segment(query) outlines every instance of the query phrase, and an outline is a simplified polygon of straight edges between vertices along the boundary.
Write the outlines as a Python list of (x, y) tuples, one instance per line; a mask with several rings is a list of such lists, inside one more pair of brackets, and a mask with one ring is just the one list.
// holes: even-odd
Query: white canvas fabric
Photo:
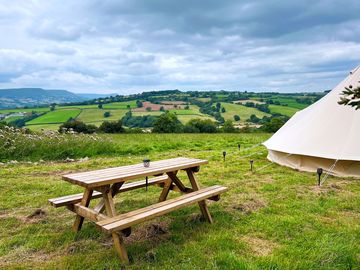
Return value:
[[(360, 177), (360, 110), (355, 110), (355, 108), (338, 104), (342, 91), (351, 84), (354, 88), (360, 85), (360, 66), (351, 71), (349, 76), (324, 97), (310, 106), (298, 112), (280, 129), (268, 140), (263, 144), (268, 148), (269, 152), (268, 159), (279, 164), (306, 171), (315, 171), (319, 166), (326, 170), (329, 163), (331, 165), (337, 160), (336, 166), (331, 174), (343, 176), (351, 176)], [(348, 169), (346, 164), (350, 164)]]

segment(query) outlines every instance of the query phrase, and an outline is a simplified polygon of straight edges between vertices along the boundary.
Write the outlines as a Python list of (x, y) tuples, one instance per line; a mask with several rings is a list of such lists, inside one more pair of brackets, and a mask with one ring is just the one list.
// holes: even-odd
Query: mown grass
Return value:
[(65, 122), (70, 118), (75, 118), (80, 114), (81, 110), (79, 109), (64, 109), (62, 110), (57, 110), (49, 112), (26, 123), (27, 125), (46, 124), (61, 123)]
[(258, 118), (262, 118), (264, 116), (269, 116), (271, 115), (260, 111), (255, 108), (247, 107), (239, 104), (225, 103), (221, 103), (221, 106), (225, 108), (226, 112), (221, 114), (225, 119), (226, 120), (230, 120), (234, 121), (234, 115), (239, 115), (240, 117), (240, 122), (244, 123), (248, 119), (249, 119), (252, 114), (256, 115)]
[[(128, 110), (122, 110), (118, 109), (118, 110), (111, 109), (105, 110), (107, 109), (100, 109), (96, 108), (98, 109), (83, 109), (76, 119), (82, 121), (86, 123), (100, 124), (105, 121), (115, 121), (119, 120), (124, 116), (127, 111)], [(110, 117), (105, 118), (104, 115), (105, 112), (110, 112)]]
[[(93, 158), (86, 162), (25, 164), (3, 166), (0, 171), (0, 266), (6, 269), (120, 269), (121, 264), (111, 244), (111, 238), (97, 230), (92, 223), (86, 221), (80, 233), (76, 234), (70, 230), (74, 215), (63, 208), (55, 209), (46, 204), (49, 198), (81, 192), (82, 189), (61, 180), (62, 174), (71, 172), (138, 163), (146, 156), (153, 160), (182, 156), (209, 159), (209, 164), (202, 167), (197, 176), (202, 187), (218, 184), (230, 187), (219, 202), (210, 202), (209, 207), (215, 222), (211, 225), (189, 218), (200, 212), (196, 204), (134, 228), (132, 236), (124, 241), (133, 262), (127, 269), (359, 269), (360, 263), (360, 186), (358, 180), (330, 177), (321, 188), (316, 187), (316, 174), (303, 173), (275, 165), (254, 173), (249, 172), (249, 154), (253, 153), (252, 158), (257, 169), (267, 164), (265, 149), (261, 146), (247, 148), (268, 138), (270, 134), (254, 134), (174, 135), (136, 134), (130, 135), (117, 135), (110, 138), (125, 149), (129, 144), (135, 151), (103, 157)], [(143, 189), (119, 195), (116, 199), (117, 212), (124, 212), (156, 202), (161, 190), (155, 187), (150, 187), (148, 193)], [(148, 224), (158, 224), (165, 230), (164, 234), (147, 234)], [(26, 218), (39, 208), (47, 212), (44, 216)], [(222, 159), (223, 149), (228, 153), (225, 163)], [(238, 141), (242, 144), (242, 151), (237, 150)], [(140, 149), (148, 149), (144, 154)], [(180, 177), (185, 178), (181, 171)]]
[(284, 115), (291, 117), (292, 116), (298, 111), (299, 111), (299, 109), (291, 107), (278, 105), (269, 105), (269, 108), (272, 114), (278, 113)]
[(104, 109), (127, 109), (129, 104), (130, 108), (135, 108), (137, 107), (136, 102), (136, 100), (130, 100), (132, 101), (117, 102), (105, 104), (103, 106)]
[(48, 107), (38, 107), (34, 108), (21, 108), (5, 109), (0, 109), (0, 114), (7, 113), (24, 112), (34, 112), (32, 111), (39, 112), (45, 112), (50, 111), (50, 108)]

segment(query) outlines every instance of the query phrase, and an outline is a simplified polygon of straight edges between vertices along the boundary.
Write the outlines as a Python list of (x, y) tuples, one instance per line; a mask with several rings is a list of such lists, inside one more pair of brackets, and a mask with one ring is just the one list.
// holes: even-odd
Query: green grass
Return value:
[(34, 125), (29, 125), (25, 127), (33, 131), (51, 130), (58, 130), (60, 125), (62, 124), (38, 124)]
[[(112, 109), (113, 110), (100, 109), (96, 108), (98, 109), (83, 109), (77, 118), (77, 119), (86, 123), (101, 123), (104, 121), (115, 121), (119, 120), (124, 116), (127, 111), (128, 110), (119, 110), (121, 109), (116, 110)], [(103, 113), (108, 112), (106, 111), (110, 112), (110, 117), (105, 118)]]
[(27, 125), (46, 124), (61, 123), (66, 122), (70, 117), (75, 118), (80, 114), (81, 110), (79, 109), (64, 109), (62, 110), (57, 110), (49, 112), (26, 123)]
[[(117, 153), (99, 158), (91, 158), (88, 162), (23, 164), (2, 166), (0, 173), (0, 268), (11, 269), (120, 269), (121, 264), (111, 244), (111, 238), (98, 230), (92, 223), (85, 221), (82, 229), (77, 235), (70, 230), (75, 215), (64, 208), (53, 208), (46, 202), (50, 198), (81, 192), (81, 188), (62, 181), (61, 174), (138, 163), (145, 157), (155, 160), (184, 156), (210, 160), (209, 164), (201, 167), (197, 177), (202, 187), (218, 184), (229, 187), (229, 191), (222, 196), (220, 201), (209, 203), (209, 209), (215, 221), (212, 225), (189, 219), (189, 215), (201, 213), (197, 205), (187, 207), (133, 228), (131, 237), (124, 240), (133, 262), (127, 269), (360, 269), (360, 199), (360, 185), (358, 180), (329, 177), (322, 187), (315, 187), (316, 175), (312, 173), (303, 173), (276, 165), (255, 173), (249, 173), (249, 158), (243, 158), (251, 153), (262, 152), (252, 156), (256, 169), (267, 164), (265, 148), (260, 147), (249, 150), (245, 148), (263, 141), (271, 135), (267, 134), (181, 134), (171, 135), (141, 134), (109, 136), (118, 147), (135, 150), (128, 155), (125, 150), (121, 156)], [(116, 198), (116, 211), (124, 212), (156, 202), (161, 190), (156, 187), (149, 187), (148, 193), (143, 189), (120, 194)], [(145, 237), (147, 224), (160, 224), (166, 230), (165, 234)], [(46, 212), (45, 216), (31, 219), (25, 218), (39, 208)], [(221, 161), (223, 149), (228, 153), (226, 162)], [(240, 152), (236, 149), (239, 141), (245, 150)], [(150, 260), (146, 255), (150, 251), (156, 259)], [(180, 179), (185, 179), (185, 173), (179, 172)], [(176, 197), (178, 193), (171, 193), (169, 197)]]
[(127, 109), (127, 107), (129, 104), (131, 108), (136, 108), (136, 100), (132, 100), (130, 101), (121, 102), (117, 102), (106, 104), (104, 104), (103, 107), (105, 109)]
[(22, 116), (12, 116), (5, 119), (6, 124), (7, 123), (17, 120), (23, 118)]
[(291, 117), (292, 116), (298, 111), (300, 110), (292, 107), (277, 105), (269, 105), (269, 108), (272, 114), (277, 113)]
[(178, 118), (180, 122), (183, 122), (181, 123), (185, 124), (191, 120), (194, 119), (200, 119), (205, 120), (209, 119), (213, 121), (215, 121), (215, 119), (214, 118), (207, 115), (201, 114), (197, 114), (191, 115), (193, 114), (189, 114), (187, 115), (177, 115)]
[(310, 105), (299, 103), (295, 100), (295, 96), (294, 98), (276, 97), (272, 97), (274, 98), (270, 98), (275, 102), (275, 101), (279, 101), (281, 105), (286, 104), (290, 107), (298, 109), (303, 109)]
[(45, 112), (50, 111), (50, 108), (48, 107), (43, 107), (41, 108), (38, 107), (34, 108), (28, 108), (24, 109), (22, 108), (6, 109), (0, 109), (0, 114), (6, 113), (21, 112), (34, 112), (32, 111), (39, 112)]
[(265, 113), (258, 110), (254, 108), (247, 107), (239, 104), (225, 103), (221, 103), (221, 106), (225, 108), (227, 112), (221, 114), (225, 119), (226, 120), (230, 120), (234, 121), (234, 115), (239, 115), (240, 117), (240, 122), (244, 123), (248, 119), (249, 119), (252, 114), (255, 114), (258, 118), (262, 118), (264, 116), (270, 116), (270, 114)]

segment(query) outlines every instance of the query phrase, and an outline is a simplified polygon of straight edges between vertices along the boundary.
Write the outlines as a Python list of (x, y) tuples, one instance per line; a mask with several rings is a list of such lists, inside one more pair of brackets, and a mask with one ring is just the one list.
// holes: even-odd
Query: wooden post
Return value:
[(182, 192), (186, 192), (186, 188), (179, 178), (175, 175), (177, 174), (173, 172), (167, 172), (167, 174), (170, 178), (175, 184)]
[(165, 201), (169, 193), (170, 189), (172, 185), (172, 180), (169, 178), (164, 184), (164, 186), (158, 201), (160, 202)]
[[(111, 196), (114, 197), (116, 195), (123, 184), (125, 182), (119, 182), (121, 183), (116, 183), (111, 186)], [(99, 213), (101, 213), (105, 208), (105, 203), (104, 199), (101, 199), (101, 200), (94, 208), (95, 211)]]
[[(210, 213), (207, 207), (205, 199), (204, 201), (201, 201), (198, 203), (203, 216), (209, 223), (213, 223), (213, 221)], [(200, 189), (200, 187), (198, 183), (192, 170), (191, 169), (187, 169), (186, 171), (191, 184), (194, 191), (196, 191)]]
[[(81, 206), (89, 207), (88, 206), (92, 197), (93, 190), (91, 189), (86, 189), (84, 193), (83, 197), (80, 203)], [(73, 230), (73, 231), (77, 232), (81, 229), (84, 219), (84, 217), (77, 215), (72, 228)]]
[[(128, 257), (127, 252), (124, 245), (122, 236), (120, 235), (116, 232), (112, 233), (112, 236), (114, 243), (115, 248), (118, 254), (121, 259), (125, 264), (129, 264), (129, 260)], [(114, 202), (113, 199), (112, 189), (105, 189), (103, 195), (103, 199), (106, 211), (108, 216), (112, 217), (116, 215)]]

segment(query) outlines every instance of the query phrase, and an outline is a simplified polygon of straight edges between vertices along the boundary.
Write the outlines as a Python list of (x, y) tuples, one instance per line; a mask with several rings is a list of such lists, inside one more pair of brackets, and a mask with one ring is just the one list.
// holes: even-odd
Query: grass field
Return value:
[(25, 127), (28, 128), (33, 131), (50, 130), (58, 130), (60, 125), (62, 124), (35, 124), (33, 125), (29, 125)]
[(104, 109), (127, 109), (127, 106), (130, 105), (130, 108), (136, 108), (136, 100), (130, 100), (132, 101), (121, 102), (117, 102), (113, 103), (105, 104), (103, 106)]
[(242, 105), (229, 103), (221, 103), (221, 106), (225, 108), (227, 112), (221, 114), (225, 119), (226, 120), (230, 120), (234, 121), (234, 115), (239, 115), (240, 117), (240, 122), (244, 123), (247, 119), (249, 119), (252, 114), (255, 114), (258, 118), (262, 118), (264, 116), (270, 116), (270, 114), (265, 113), (258, 110), (254, 108), (247, 107)]
[[(101, 123), (104, 121), (115, 121), (119, 120), (124, 116), (127, 111), (128, 110), (117, 110), (111, 109), (113, 110), (100, 109), (96, 108), (98, 109), (83, 109), (77, 118), (77, 119), (86, 123)], [(105, 118), (104, 115), (105, 112), (110, 112), (110, 117)]]
[(277, 113), (291, 117), (292, 116), (298, 111), (300, 110), (292, 107), (277, 105), (269, 105), (269, 110), (270, 108), (271, 113)]
[(39, 112), (45, 112), (50, 111), (50, 108), (48, 107), (40, 107), (42, 108), (37, 107), (35, 108), (25, 108), (27, 109), (22, 108), (6, 109), (0, 109), (0, 114), (7, 113), (24, 112), (34, 112), (32, 111)]
[(36, 118), (26, 123), (28, 125), (46, 124), (61, 123), (66, 122), (70, 117), (75, 118), (80, 114), (81, 110), (79, 109), (65, 109), (61, 110), (57, 110), (50, 112), (46, 113), (46, 114)]
[[(61, 163), (20, 164), (3, 166), (0, 172), (0, 268), (9, 269), (120, 269), (121, 265), (111, 243), (111, 237), (102, 233), (90, 222), (85, 222), (82, 230), (77, 235), (70, 230), (75, 215), (63, 208), (54, 209), (46, 202), (50, 198), (79, 192), (83, 190), (61, 180), (61, 175), (65, 173), (138, 163), (146, 156), (153, 160), (183, 156), (208, 159), (210, 164), (202, 167), (197, 177), (203, 187), (218, 184), (229, 187), (229, 191), (217, 202), (210, 203), (209, 208), (215, 222), (210, 225), (191, 218), (200, 212), (197, 205), (187, 207), (133, 228), (133, 234), (124, 241), (133, 262), (127, 269), (360, 269), (360, 187), (359, 180), (329, 177), (322, 187), (316, 187), (316, 173), (303, 173), (275, 165), (255, 173), (249, 172), (249, 158), (243, 158), (252, 153), (256, 169), (267, 164), (265, 149), (260, 146), (249, 150), (245, 149), (268, 138), (270, 134), (159, 135), (151, 134), (110, 136), (117, 146), (132, 149), (148, 149), (147, 154), (115, 154), (91, 159), (87, 162)], [(161, 190), (155, 187), (150, 187), (148, 193), (143, 189), (119, 195), (116, 199), (116, 211), (124, 212), (156, 202)], [(149, 233), (148, 224), (157, 224), (164, 230), (163, 234)], [(45, 210), (45, 215), (28, 218), (38, 208)], [(222, 161), (222, 150), (228, 151), (226, 163)], [(236, 146), (240, 141), (244, 150), (239, 152)], [(185, 177), (181, 171), (179, 178)], [(169, 194), (172, 198), (178, 194)]]
[(279, 101), (281, 105), (286, 104), (290, 107), (298, 109), (302, 109), (307, 107), (309, 105), (305, 104), (299, 103), (294, 99), (290, 98), (279, 97), (275, 97), (271, 99), (274, 101)]

